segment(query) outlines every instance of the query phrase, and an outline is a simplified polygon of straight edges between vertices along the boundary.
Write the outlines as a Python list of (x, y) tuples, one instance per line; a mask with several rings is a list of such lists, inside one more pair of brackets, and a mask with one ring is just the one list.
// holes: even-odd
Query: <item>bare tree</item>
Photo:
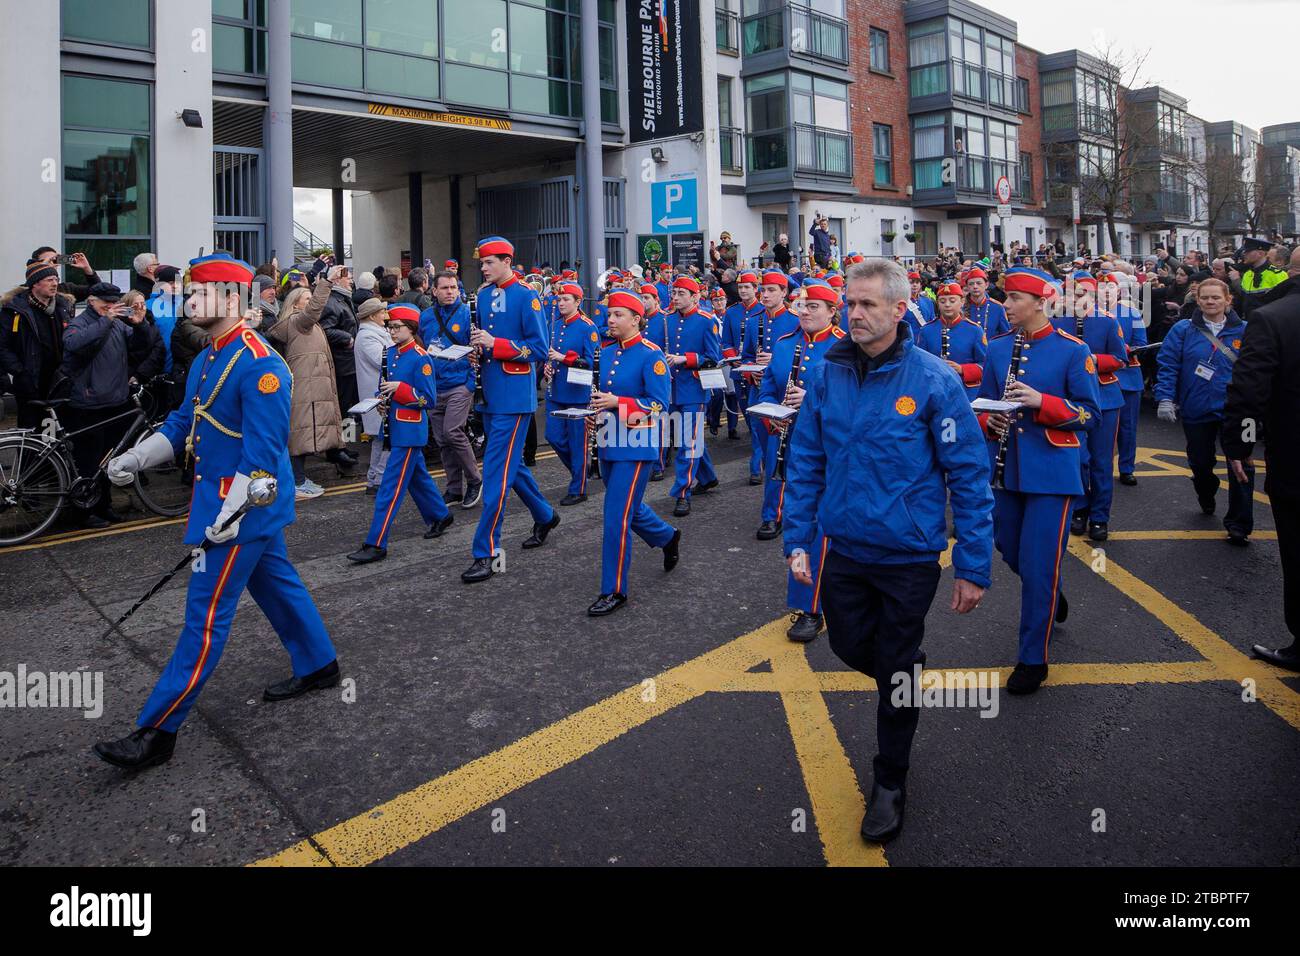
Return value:
[(1249, 218), (1247, 194), (1255, 184), (1244, 179), (1244, 165), (1246, 161), (1227, 150), (1207, 148), (1204, 160), (1191, 162), (1190, 173), (1195, 186), (1205, 196), (1206, 212), (1211, 249), (1219, 249), (1220, 228), (1230, 219), (1239, 222)]

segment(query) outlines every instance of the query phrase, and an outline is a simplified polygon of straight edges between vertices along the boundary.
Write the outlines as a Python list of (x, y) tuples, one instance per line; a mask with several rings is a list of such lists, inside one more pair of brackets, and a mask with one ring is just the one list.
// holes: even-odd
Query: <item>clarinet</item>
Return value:
[[(391, 448), (389, 429), (388, 409), (385, 404), (382, 415), (380, 435), (382, 446), (386, 450)], [(388, 357), (389, 351), (386, 347), (382, 352), (379, 384), (382, 390), (382, 385), (388, 381)]]
[[(598, 426), (602, 416), (598, 414), (586, 418), (587, 450), (589, 466), (589, 476), (597, 478), (601, 477), (598, 449)], [(598, 334), (598, 340), (593, 354), (592, 373), (591, 401), (593, 404), (601, 383), (600, 374), (600, 362), (603, 343), (603, 337)]]
[(941, 358), (945, 360), (949, 360), (950, 344), (950, 330), (946, 322), (940, 320), (941, 330)]
[[(776, 457), (776, 469), (778, 478), (782, 481), (786, 481), (786, 467), (788, 448), (794, 425), (794, 417), (786, 420), (786, 426), (779, 440)], [(802, 359), (803, 344), (802, 335), (794, 350), (792, 363), (785, 390), (786, 395), (797, 381)]]
[[(473, 363), (474, 377), (474, 392), (473, 401), (475, 406), (483, 405), (485, 401), (481, 366), (485, 360), (483, 350), (479, 349), (478, 361)], [(480, 328), (477, 305), (477, 294), (469, 294), (468, 299), (471, 330), (476, 330)]]
[[(1007, 449), (1012, 426), (1009, 420), (1006, 429), (1000, 437), (992, 479), (992, 488), (1005, 491), (1004, 479), (1005, 473)], [(1019, 369), (1022, 347), (1025, 340), (1024, 332), (1018, 329), (1016, 332), (1007, 377), (1004, 383), (1003, 396), (1010, 387), (1018, 381)]]

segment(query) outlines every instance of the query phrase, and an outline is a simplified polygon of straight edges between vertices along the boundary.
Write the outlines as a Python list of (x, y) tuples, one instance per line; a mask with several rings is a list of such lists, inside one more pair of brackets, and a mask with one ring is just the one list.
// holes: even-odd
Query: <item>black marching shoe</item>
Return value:
[(442, 496), (445, 503), (449, 504), (462, 502), (463, 498), (463, 494), (460, 492), (452, 492), (443, 490)]
[(763, 476), (760, 474), (749, 474), (748, 483), (751, 486), (757, 486), (763, 484)]
[(376, 496), (378, 491), (378, 485), (367, 485), (365, 489), (365, 494), (368, 496)]
[(717, 478), (705, 483), (697, 483), (692, 490), (692, 495), (701, 495), (706, 494), (719, 486), (719, 481)]
[(1119, 480), (1122, 485), (1129, 486), (1136, 486), (1138, 483), (1136, 478), (1133, 474), (1130, 473), (1126, 474), (1122, 474), (1119, 476)]
[(568, 494), (561, 500), (560, 504), (563, 506), (573, 506), (585, 502), (587, 499), (587, 495), (583, 494)]
[(524, 549), (534, 549), (544, 545), (550, 532), (560, 523), (560, 517), (557, 512), (550, 521), (543, 524), (534, 522), (532, 535), (521, 544)]
[(689, 499), (683, 497), (677, 499), (673, 512), (674, 517), (681, 517), (688, 516), (691, 512), (691, 507)]
[(813, 641), (823, 628), (823, 619), (821, 615), (804, 612), (800, 612), (794, 616), (791, 627), (787, 631), (787, 638), (794, 642), (805, 643)]
[(601, 595), (587, 610), (588, 615), (594, 617), (607, 616), (620, 608), (627, 603), (627, 596), (622, 594), (614, 593)]
[(1075, 536), (1080, 536), (1084, 535), (1087, 529), (1087, 513), (1073, 513), (1070, 525), (1070, 533)]
[(339, 685), (341, 673), (336, 659), (316, 671), (301, 678), (294, 676), (266, 687), (264, 691), (263, 700), (269, 702), (277, 702), (292, 699), (303, 695), (311, 691), (330, 688)]
[(1006, 684), (1007, 692), (1014, 695), (1025, 695), (1035, 692), (1047, 676), (1048, 668), (1047, 664), (1033, 665), (1018, 663), (1009, 677)]
[(1103, 522), (1089, 522), (1088, 527), (1088, 536), (1091, 540), (1099, 542), (1108, 540), (1108, 524)]
[(138, 770), (164, 763), (171, 758), (175, 747), (176, 733), (150, 728), (139, 728), (128, 736), (115, 741), (95, 743), (93, 750), (103, 760), (115, 766), (130, 770)]
[(347, 559), (357, 564), (366, 564), (382, 560), (386, 558), (387, 552), (386, 548), (381, 548), (368, 544), (363, 544), (362, 548), (357, 551), (347, 555)]
[(446, 530), (454, 523), (454, 515), (449, 513), (446, 517), (436, 522), (430, 526), (423, 536), (425, 540), (441, 537)]
[(905, 801), (905, 789), (889, 789), (874, 783), (867, 811), (862, 822), (860, 832), (864, 840), (875, 843), (885, 843), (897, 835), (903, 826)]
[(1206, 516), (1211, 516), (1215, 514), (1216, 510), (1216, 499), (1200, 500), (1201, 513)]
[(672, 571), (679, 561), (679, 549), (681, 538), (681, 530), (677, 529), (672, 538), (663, 548), (663, 563), (664, 571), (668, 572)]
[(782, 526), (781, 522), (764, 521), (757, 530), (756, 536), (759, 541), (773, 540), (781, 534)]
[(1248, 535), (1244, 532), (1237, 529), (1228, 529), (1227, 543), (1237, 547), (1247, 547), (1249, 543)]
[(480, 503), (482, 497), (483, 485), (482, 481), (478, 481), (469, 483), (460, 502), (463, 509), (468, 509), (473, 507)]
[(1059, 592), (1058, 600), (1054, 616), (1054, 622), (1058, 624), (1064, 623), (1068, 617), (1069, 609), (1069, 604), (1063, 591)]
[(1300, 640), (1287, 647), (1274, 650), (1258, 644), (1252, 646), (1252, 654), (1256, 658), (1289, 670), (1300, 672)]
[(471, 566), (461, 574), (461, 578), (464, 583), (475, 583), (487, 580), (495, 573), (492, 566), (492, 560), (488, 558), (476, 558)]
[(727, 436), (727, 440), (739, 440), (739, 435), (737, 429), (729, 429)]
[(658, 482), (664, 480), (664, 471), (662, 470), (652, 471), (649, 480), (653, 482)]

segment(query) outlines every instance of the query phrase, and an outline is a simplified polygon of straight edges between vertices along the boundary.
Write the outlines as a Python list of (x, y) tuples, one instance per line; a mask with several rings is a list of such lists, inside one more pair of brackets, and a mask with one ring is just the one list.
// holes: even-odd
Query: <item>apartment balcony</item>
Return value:
[(919, 207), (958, 209), (966, 207), (992, 207), (998, 205), (996, 186), (1000, 177), (1006, 176), (1011, 184), (1013, 205), (1026, 199), (1019, 163), (960, 154), (939, 159), (918, 160), (914, 162), (913, 205)]
[(746, 58), (783, 50), (795, 57), (811, 58), (846, 68), (849, 61), (849, 34), (847, 21), (814, 10), (809, 7), (793, 3), (774, 4), (766, 0), (745, 0), (746, 13), (741, 22), (741, 45)]
[(1159, 149), (1163, 154), (1182, 159), (1188, 158), (1188, 144), (1184, 137), (1161, 131), (1158, 140)]
[(853, 196), (853, 139), (850, 133), (796, 123), (786, 130), (745, 133), (746, 149), (745, 166), (747, 198), (750, 205), (781, 202), (792, 192), (816, 192)]
[(1104, 209), (1094, 200), (1098, 193), (1096, 186), (1089, 186), (1087, 179), (1080, 182), (1054, 181), (1047, 185), (1045, 216), (1073, 219), (1073, 189), (1080, 188), (1080, 217), (1085, 223), (1104, 217)]
[(963, 60), (954, 59), (948, 61), (909, 68), (909, 110), (913, 113), (933, 111), (955, 106), (961, 109), (966, 101), (974, 101), (1010, 113), (1028, 112), (1029, 108), (1015, 76), (1000, 74)]
[(1135, 197), (1130, 218), (1132, 222), (1152, 226), (1186, 224), (1191, 222), (1189, 195), (1184, 191), (1161, 190), (1153, 193), (1142, 193)]
[(742, 130), (732, 127), (720, 127), (719, 133), (720, 167), (723, 173), (738, 175), (743, 173), (744, 136)]
[(718, 52), (733, 55), (739, 55), (740, 47), (740, 18), (734, 11), (715, 8), (716, 47)]

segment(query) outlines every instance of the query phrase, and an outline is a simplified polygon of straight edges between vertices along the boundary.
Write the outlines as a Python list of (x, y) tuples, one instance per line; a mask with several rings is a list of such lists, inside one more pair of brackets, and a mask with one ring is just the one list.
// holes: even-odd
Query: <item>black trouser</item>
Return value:
[(17, 402), (17, 428), (23, 429), (42, 430), (44, 420), (49, 416), (49, 408), (42, 406), (36, 406), (18, 397)]
[[(87, 478), (94, 475), (104, 457), (124, 435), (132, 420), (124, 415), (133, 409), (130, 404), (106, 408), (78, 408), (68, 405), (59, 409), (59, 417), (66, 432), (81, 432), (70, 438), (75, 463), (81, 476)], [(111, 506), (111, 486), (105, 473), (101, 473), (96, 484), (98, 499), (88, 511), (77, 509), (83, 517), (87, 514), (107, 515)], [(112, 421), (117, 416), (124, 416)]]
[(925, 617), (936, 594), (940, 573), (938, 562), (896, 565), (862, 564), (831, 550), (824, 561), (820, 593), (831, 648), (844, 663), (876, 680), (879, 697), (877, 712), (878, 753), (873, 761), (875, 783), (894, 790), (902, 787), (905, 781), (911, 745), (919, 717), (919, 706), (895, 707), (891, 700), (896, 685), (894, 674), (903, 674), (912, 685), (911, 702), (919, 704), (919, 686), (914, 680), (914, 665), (923, 667), (927, 656), (921, 651)]
[(357, 379), (355, 371), (348, 373), (340, 373), (336, 371), (336, 390), (340, 408), (345, 415), (359, 400)]
[(1300, 647), (1300, 496), (1269, 493), (1276, 528), (1283, 579), (1284, 620), (1295, 642)]
[[(1221, 422), (1216, 419), (1207, 422), (1183, 423), (1189, 466), (1193, 474), (1191, 479), (1199, 502), (1206, 507), (1213, 503), (1221, 482), (1213, 470), (1217, 464), (1216, 443), (1221, 446)], [(1253, 507), (1254, 467), (1249, 465), (1245, 469), (1248, 480), (1245, 484), (1236, 481), (1229, 465), (1228, 476), (1228, 509), (1222, 523), (1227, 530), (1249, 535), (1253, 529)]]
[(523, 455), (524, 463), (530, 467), (535, 464), (538, 441), (536, 415), (535, 413), (529, 417), (528, 428), (526, 436)]

